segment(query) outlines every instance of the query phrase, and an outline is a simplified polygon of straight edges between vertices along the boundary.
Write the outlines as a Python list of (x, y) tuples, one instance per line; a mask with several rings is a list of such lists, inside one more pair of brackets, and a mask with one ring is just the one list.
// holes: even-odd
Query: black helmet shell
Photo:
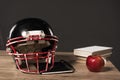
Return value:
[(15, 24), (12, 28), (9, 34), (9, 39), (14, 38), (21, 36), (22, 36), (22, 32), (25, 31), (39, 30), (45, 31), (43, 32), (47, 35), (49, 35), (53, 36), (53, 31), (49, 24), (45, 21), (41, 19), (35, 18), (25, 18), (27, 19), (23, 19), (15, 23)]

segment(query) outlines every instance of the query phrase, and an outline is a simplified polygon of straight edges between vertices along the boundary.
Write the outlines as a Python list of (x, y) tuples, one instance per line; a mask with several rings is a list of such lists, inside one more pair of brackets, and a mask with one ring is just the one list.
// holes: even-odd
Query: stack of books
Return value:
[(112, 47), (98, 46), (87, 46), (89, 47), (78, 48), (74, 49), (74, 55), (78, 58), (76, 59), (86, 60), (86, 58), (90, 55), (99, 55), (103, 57), (107, 60), (109, 60), (110, 55), (111, 57), (112, 51)]

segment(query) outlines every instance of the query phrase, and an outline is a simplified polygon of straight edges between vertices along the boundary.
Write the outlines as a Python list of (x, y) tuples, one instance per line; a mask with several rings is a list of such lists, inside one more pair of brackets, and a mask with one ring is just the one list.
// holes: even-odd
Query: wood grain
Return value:
[(75, 56), (74, 57), (72, 52), (57, 52), (56, 55), (56, 60), (64, 59), (64, 60), (68, 61), (74, 66), (75, 70), (75, 72), (73, 73), (56, 74), (42, 75), (30, 74), (26, 74), (21, 72), (17, 70), (15, 66), (11, 56), (9, 56), (4, 52), (6, 51), (0, 51), (0, 80), (119, 80), (120, 78), (120, 74), (119, 72), (110, 61), (107, 61), (106, 65), (101, 72), (96, 72), (96, 73), (88, 71), (87, 67), (86, 69), (85, 61), (79, 60), (77, 60)]

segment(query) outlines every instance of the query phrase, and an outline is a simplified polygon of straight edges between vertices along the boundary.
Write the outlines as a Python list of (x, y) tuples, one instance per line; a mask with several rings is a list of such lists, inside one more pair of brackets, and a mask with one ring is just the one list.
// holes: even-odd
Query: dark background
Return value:
[(120, 1), (118, 0), (0, 0), (0, 49), (5, 49), (5, 45), (6, 43), (7, 37), (12, 26), (12, 24), (21, 19), (31, 17), (35, 17), (40, 18), (47, 21), (52, 27), (54, 29), (55, 33), (59, 38), (59, 44), (57, 51), (73, 51), (74, 48), (89, 46), (94, 45), (108, 46), (113, 47), (113, 53), (110, 59), (115, 66), (120, 70), (120, 35), (119, 37), (120, 31)]

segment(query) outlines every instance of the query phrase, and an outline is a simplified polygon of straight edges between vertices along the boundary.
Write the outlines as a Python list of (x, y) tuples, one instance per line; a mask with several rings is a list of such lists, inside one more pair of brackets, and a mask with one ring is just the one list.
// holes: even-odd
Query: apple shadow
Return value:
[(105, 72), (110, 71), (114, 68), (110, 67), (104, 67), (102, 70), (102, 72)]

